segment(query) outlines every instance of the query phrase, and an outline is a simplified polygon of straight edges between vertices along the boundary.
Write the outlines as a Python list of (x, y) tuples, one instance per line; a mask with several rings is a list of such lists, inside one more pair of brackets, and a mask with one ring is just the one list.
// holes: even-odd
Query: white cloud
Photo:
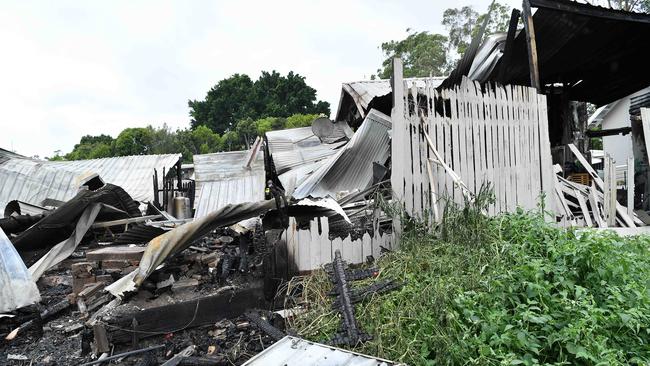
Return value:
[[(50, 156), (57, 149), (69, 152), (82, 135), (106, 133), (115, 136), (125, 127), (168, 124), (173, 127), (186, 127), (189, 123), (187, 99), (202, 99), (208, 89), (218, 81), (235, 73), (245, 73), (256, 79), (262, 70), (294, 71), (306, 77), (308, 84), (316, 88), (320, 99), (329, 101), (334, 112), (337, 107), (341, 82), (368, 78), (381, 64), (382, 56), (378, 46), (384, 41), (403, 38), (407, 28), (443, 32), (440, 22), (443, 9), (469, 4), (480, 10), (487, 8), (489, 0), (472, 0), (459, 4), (452, 0), (403, 2), (381, 1), (294, 1), (282, 2), (260, 1), (126, 2), (51, 2), (3, 4), (0, 20), (3, 55), (0, 59), (0, 146), (28, 155)], [(512, 7), (519, 4), (511, 0)]]

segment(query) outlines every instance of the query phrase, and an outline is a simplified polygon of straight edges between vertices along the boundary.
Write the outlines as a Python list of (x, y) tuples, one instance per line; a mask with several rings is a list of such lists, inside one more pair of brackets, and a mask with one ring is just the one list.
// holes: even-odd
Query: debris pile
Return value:
[[(647, 39), (650, 16), (557, 0), (524, 0), (524, 12), (513, 11), (507, 35), (483, 37), (490, 13), (450, 77), (404, 78), (401, 60), (393, 59), (393, 79), (344, 83), (336, 120), (320, 117), (307, 127), (268, 132), (257, 138), (248, 151), (194, 155), (192, 164), (181, 164), (181, 154), (118, 157), (80, 161), (39, 161), (0, 148), (0, 204), (5, 214), (0, 220), (0, 352), (9, 364), (161, 364), (168, 365), (275, 364), (291, 364), (311, 350), (343, 362), (354, 358), (384, 366), (392, 363), (299, 339), (285, 328), (282, 316), (298, 316), (296, 309), (280, 309), (277, 299), (285, 296), (280, 285), (294, 276), (325, 268), (334, 284), (333, 307), (341, 316), (341, 330), (328, 343), (352, 348), (373, 337), (358, 326), (353, 306), (372, 295), (399, 289), (400, 283), (371, 281), (376, 269), (351, 269), (397, 247), (396, 238), (405, 223), (440, 224), (446, 200), (471, 204), (486, 183), (495, 187), (496, 208), (487, 214), (537, 208), (539, 196), (560, 225), (641, 230), (650, 218), (644, 209), (650, 209), (650, 110), (645, 100), (634, 99), (630, 128), (599, 132), (603, 136), (631, 131), (635, 157), (628, 159), (626, 183), (620, 185), (614, 162), (608, 158), (601, 174), (587, 161), (586, 102), (609, 103), (650, 83), (649, 73), (639, 73), (645, 59), (639, 46)], [(517, 32), (520, 16), (526, 27)], [(626, 194), (626, 207), (618, 202)]]
[[(10, 363), (79, 364), (240, 364), (286, 336), (283, 318), (270, 310), (277, 310), (274, 300), (279, 283), (290, 279), (289, 262), (305, 260), (287, 252), (283, 238), (291, 221), (300, 227), (321, 217), (331, 220), (331, 235), (360, 236), (380, 225), (389, 230), (390, 222), (374, 203), (378, 193), (386, 197), (389, 119), (372, 120), (381, 114), (371, 112), (361, 135), (347, 127), (322, 118), (314, 122), (310, 147), (327, 145), (330, 152), (283, 169), (295, 178), (279, 180), (268, 143), (259, 138), (248, 152), (222, 153), (195, 156), (195, 184), (166, 166), (153, 170), (153, 198), (130, 184), (126, 190), (111, 177), (105, 182), (99, 174), (92, 174), (93, 179), (78, 179), (77, 194), (67, 200), (65, 195), (39, 197), (36, 201), (10, 200), (0, 225), (4, 235), (3, 246), (11, 256), (3, 256), (4, 266), (0, 274), (17, 272), (23, 277), (6, 280), (7, 297), (3, 295), (2, 349)], [(294, 195), (296, 175), (290, 171), (304, 163), (311, 164), (300, 175), (303, 193)], [(364, 294), (347, 290), (342, 293), (358, 302)], [(353, 179), (339, 182), (335, 188), (325, 188), (347, 173)], [(9, 158), (23, 164), (30, 159), (13, 155)], [(20, 278), (33, 290), (21, 291)], [(131, 192), (148, 199), (136, 201)], [(381, 140), (362, 140), (374, 134)], [(291, 193), (282, 182), (292, 184)], [(323, 265), (333, 259), (321, 258)], [(7, 271), (12, 265), (20, 271)], [(377, 150), (368, 150), (371, 143)]]

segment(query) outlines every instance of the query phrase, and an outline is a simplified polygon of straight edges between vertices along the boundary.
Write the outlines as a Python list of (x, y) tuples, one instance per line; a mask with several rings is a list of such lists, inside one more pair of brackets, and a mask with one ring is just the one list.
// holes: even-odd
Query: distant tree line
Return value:
[[(84, 136), (70, 153), (62, 155), (57, 151), (52, 160), (70, 160), (87, 159), (114, 156), (174, 153), (182, 153), (185, 161), (191, 161), (194, 154), (247, 149), (256, 138), (271, 130), (308, 126), (319, 114), (330, 115), (330, 103), (317, 100), (315, 89), (307, 85), (304, 77), (291, 71), (285, 77), (276, 71), (264, 71), (256, 81), (244, 74), (236, 74), (220, 81), (208, 91), (203, 100), (188, 100), (188, 106), (191, 119), (189, 128), (172, 131), (168, 126), (124, 129), (116, 138), (106, 135)], [(447, 31), (446, 35), (408, 29), (405, 39), (383, 42), (380, 47), (384, 55), (382, 66), (372, 78), (389, 78), (392, 72), (391, 61), (393, 57), (402, 57), (405, 77), (444, 76), (452, 70), (477, 33), (487, 14), (478, 12), (471, 6), (445, 9), (441, 23)], [(507, 31), (511, 10), (509, 6), (494, 1), (485, 35)], [(588, 0), (595, 5), (601, 5), (629, 11), (650, 12), (650, 0)]]
[(262, 136), (266, 131), (309, 126), (321, 114), (330, 116), (330, 103), (316, 100), (316, 90), (305, 83), (305, 78), (291, 71), (285, 77), (275, 71), (262, 73), (258, 80), (252, 81), (248, 75), (236, 74), (220, 81), (209, 90), (204, 100), (190, 100), (188, 103), (191, 120), (189, 128), (172, 130), (165, 124), (161, 127), (125, 128), (116, 138), (103, 134), (98, 136), (84, 135), (69, 154), (61, 154), (58, 150), (50, 160), (76, 160), (118, 156), (155, 154), (182, 153), (184, 161), (191, 162), (194, 154), (200, 154), (248, 149), (257, 136)]
[(89, 135), (83, 136), (70, 153), (63, 155), (57, 154), (49, 160), (73, 160), (92, 159), (117, 156), (182, 153), (184, 162), (191, 162), (194, 154), (203, 154), (226, 151), (234, 151), (248, 149), (257, 136), (261, 136), (266, 132), (272, 130), (310, 126), (313, 120), (320, 116), (317, 114), (295, 114), (286, 118), (272, 117), (261, 118), (256, 120), (247, 117), (237, 122), (234, 127), (221, 134), (215, 132), (205, 125), (199, 125), (194, 128), (172, 130), (165, 124), (161, 127), (150, 126), (139, 128), (126, 128), (116, 138), (106, 135), (93, 136)]

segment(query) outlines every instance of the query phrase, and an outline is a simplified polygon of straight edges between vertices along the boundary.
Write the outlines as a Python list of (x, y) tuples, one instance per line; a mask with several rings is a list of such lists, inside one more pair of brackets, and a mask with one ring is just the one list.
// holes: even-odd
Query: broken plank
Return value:
[(94, 342), (94, 354), (106, 353), (110, 351), (110, 345), (108, 339), (106, 330), (102, 324), (97, 323), (93, 326)]
[(129, 224), (134, 223), (143, 222), (160, 218), (163, 218), (163, 215), (150, 215), (146, 216), (136, 217), (131, 218), (116, 220), (95, 223), (90, 227), (94, 229), (99, 228), (105, 228), (109, 227)]
[(575, 196), (579, 203), (581, 211), (583, 212), (583, 216), (587, 227), (592, 227), (593, 225), (587, 205), (582, 193), (578, 191), (578, 190), (574, 188)]
[(90, 261), (115, 260), (140, 260), (146, 248), (137, 246), (133, 247), (125, 246), (112, 246), (98, 249), (90, 251), (86, 253), (86, 259)]
[[(598, 188), (602, 191), (605, 189), (603, 180), (601, 179), (593, 168), (587, 161), (574, 144), (569, 144), (568, 146), (572, 152), (587, 171), (590, 175)], [(620, 215), (624, 222), (628, 227), (634, 227), (636, 226), (633, 219), (627, 215), (626, 210), (617, 200), (615, 205), (617, 214)]]
[(629, 156), (627, 163), (627, 177), (626, 181), (627, 195), (627, 201), (626, 203), (628, 216), (634, 218), (634, 190), (635, 186), (634, 169), (634, 158)]
[(596, 196), (596, 189), (592, 182), (592, 185), (589, 189), (590, 192), (589, 197), (590, 203), (592, 210), (593, 215), (598, 225), (598, 227), (607, 227), (607, 225), (603, 219), (598, 206), (598, 200)]

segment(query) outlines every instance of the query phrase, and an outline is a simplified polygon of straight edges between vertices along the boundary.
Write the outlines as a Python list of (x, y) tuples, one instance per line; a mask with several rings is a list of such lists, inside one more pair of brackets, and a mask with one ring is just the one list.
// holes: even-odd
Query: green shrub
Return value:
[[(519, 212), (488, 218), (482, 215), (491, 200), (486, 193), (466, 208), (450, 205), (438, 233), (429, 233), (425, 230), (413, 230), (403, 234), (401, 249), (381, 257), (379, 279), (393, 279), (407, 282), (404, 287), (392, 293), (374, 296), (368, 301), (356, 306), (356, 313), (362, 329), (374, 336), (374, 340), (358, 346), (354, 350), (413, 365), (452, 364), (500, 365), (567, 364), (648, 364), (650, 360), (650, 239), (642, 237), (623, 239), (612, 233), (577, 233), (555, 227), (545, 222), (541, 214)], [(296, 318), (291, 325), (302, 335), (317, 341), (328, 340), (339, 326), (338, 314), (331, 310), (331, 299), (326, 296), (331, 287), (324, 273), (319, 272), (302, 280), (303, 300), (308, 306), (307, 314)]]

